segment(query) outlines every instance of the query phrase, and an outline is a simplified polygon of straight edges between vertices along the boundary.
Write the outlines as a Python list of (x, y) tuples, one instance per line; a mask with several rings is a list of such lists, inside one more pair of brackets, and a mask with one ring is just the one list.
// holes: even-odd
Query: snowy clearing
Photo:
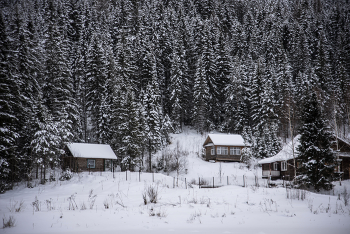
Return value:
[[(223, 181), (229, 178), (229, 185), (217, 188), (200, 188), (196, 184), (186, 188), (184, 178), (189, 182), (200, 178), (220, 178), (220, 163), (214, 163), (206, 162), (197, 157), (205, 138), (187, 130), (184, 134), (173, 135), (173, 144), (169, 147), (173, 147), (178, 139), (184, 149), (189, 152), (188, 165), (188, 173), (180, 176), (181, 180), (174, 179), (174, 174), (169, 175), (144, 173), (116, 172), (114, 176), (111, 172), (80, 173), (75, 175), (70, 181), (56, 181), (30, 188), (26, 188), (24, 184), (18, 186), (13, 190), (0, 195), (0, 211), (5, 224), (12, 217), (15, 227), (3, 228), (0, 232), (5, 234), (20, 233), (117, 233), (259, 233), (349, 233), (350, 227), (350, 204), (346, 206), (343, 194), (345, 187), (350, 194), (350, 181), (344, 181), (340, 187), (338, 182), (331, 196), (296, 190), (290, 190), (280, 186), (269, 188), (263, 185), (263, 180), (259, 178), (261, 186), (257, 187), (249, 184), (244, 188), (241, 181), (244, 174), (248, 177), (261, 176), (261, 169), (249, 170), (241, 163), (221, 163), (221, 176)], [(151, 188), (158, 192), (158, 203), (149, 203), (149, 197), (145, 192)], [(148, 203), (144, 202), (143, 193)]]

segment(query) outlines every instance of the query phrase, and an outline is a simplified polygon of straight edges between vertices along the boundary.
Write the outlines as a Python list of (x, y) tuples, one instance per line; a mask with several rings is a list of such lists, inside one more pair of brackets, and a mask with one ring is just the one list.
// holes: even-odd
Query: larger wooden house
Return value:
[(204, 143), (203, 146), (205, 150), (205, 158), (208, 162), (209, 160), (222, 161), (231, 161), (240, 162), (242, 154), (242, 149), (247, 146), (244, 141), (241, 135), (231, 134), (209, 134)]
[(65, 154), (63, 158), (63, 168), (70, 168), (71, 170), (76, 172), (81, 171), (111, 171), (113, 164), (117, 159), (115, 154), (109, 145), (101, 144), (74, 143), (66, 144), (65, 150)]
[[(258, 162), (262, 167), (262, 177), (265, 178), (277, 179), (294, 180), (294, 158), (296, 167), (299, 165), (298, 160), (298, 154), (297, 149), (299, 145), (299, 135), (294, 138), (293, 142), (291, 141), (283, 147), (283, 149), (275, 156), (263, 159)], [(331, 146), (334, 151), (334, 155), (338, 164), (334, 172), (340, 175), (342, 179), (350, 179), (350, 143), (343, 139), (334, 137), (332, 146)]]

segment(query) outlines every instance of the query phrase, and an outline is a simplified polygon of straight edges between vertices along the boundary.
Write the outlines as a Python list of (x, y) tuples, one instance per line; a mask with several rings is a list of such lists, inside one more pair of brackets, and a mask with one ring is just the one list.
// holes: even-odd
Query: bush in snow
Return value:
[(344, 204), (346, 207), (349, 203), (350, 194), (347, 192), (347, 188), (345, 186), (344, 189), (342, 193), (342, 197), (344, 202)]
[[(142, 194), (143, 199), (145, 206), (148, 202), (153, 203), (157, 203), (159, 198), (158, 197), (158, 187), (154, 185), (155, 186), (150, 185), (149, 186), (145, 188), (144, 192)], [(147, 199), (148, 196), (148, 201)]]
[(70, 170), (71, 169), (66, 169), (62, 174), (60, 178), (58, 179), (61, 181), (70, 180), (72, 178), (73, 174)]
[(9, 217), (7, 220), (6, 215), (3, 219), (3, 228), (12, 227), (14, 227), (16, 222), (15, 218), (13, 216), (9, 216)]

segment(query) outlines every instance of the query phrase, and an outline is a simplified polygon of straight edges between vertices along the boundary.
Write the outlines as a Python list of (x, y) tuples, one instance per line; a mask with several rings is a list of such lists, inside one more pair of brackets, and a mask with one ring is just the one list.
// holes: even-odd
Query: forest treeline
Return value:
[(350, 2), (346, 0), (138, 0), (0, 0), (0, 190), (10, 188), (14, 182), (26, 179), (38, 168), (52, 167), (58, 164), (66, 142), (89, 142), (110, 144), (124, 164), (131, 165), (148, 157), (147, 168), (151, 167), (152, 154), (168, 143), (170, 132), (181, 132), (184, 126), (191, 126), (203, 133), (213, 130), (230, 133), (240, 133), (252, 147), (253, 155), (258, 158), (270, 157), (280, 150), (281, 141), (296, 135), (300, 126), (302, 104), (310, 92), (315, 92), (324, 117), (332, 130), (345, 139), (349, 133), (350, 111)]

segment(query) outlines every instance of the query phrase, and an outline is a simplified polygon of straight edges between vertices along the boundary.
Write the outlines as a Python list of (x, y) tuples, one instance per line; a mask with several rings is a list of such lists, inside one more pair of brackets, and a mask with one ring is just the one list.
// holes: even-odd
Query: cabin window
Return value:
[(273, 170), (276, 171), (278, 170), (278, 163), (273, 163)]
[(235, 147), (235, 155), (241, 155), (241, 149), (239, 147)]
[(240, 147), (230, 147), (230, 155), (241, 155), (241, 151)]
[(95, 168), (95, 159), (88, 159), (87, 162), (87, 168)]
[(212, 147), (211, 150), (211, 155), (215, 155), (215, 147)]
[(228, 147), (217, 147), (217, 154), (220, 155), (228, 155)]
[(281, 171), (287, 171), (287, 163), (288, 162), (285, 161), (281, 162)]

